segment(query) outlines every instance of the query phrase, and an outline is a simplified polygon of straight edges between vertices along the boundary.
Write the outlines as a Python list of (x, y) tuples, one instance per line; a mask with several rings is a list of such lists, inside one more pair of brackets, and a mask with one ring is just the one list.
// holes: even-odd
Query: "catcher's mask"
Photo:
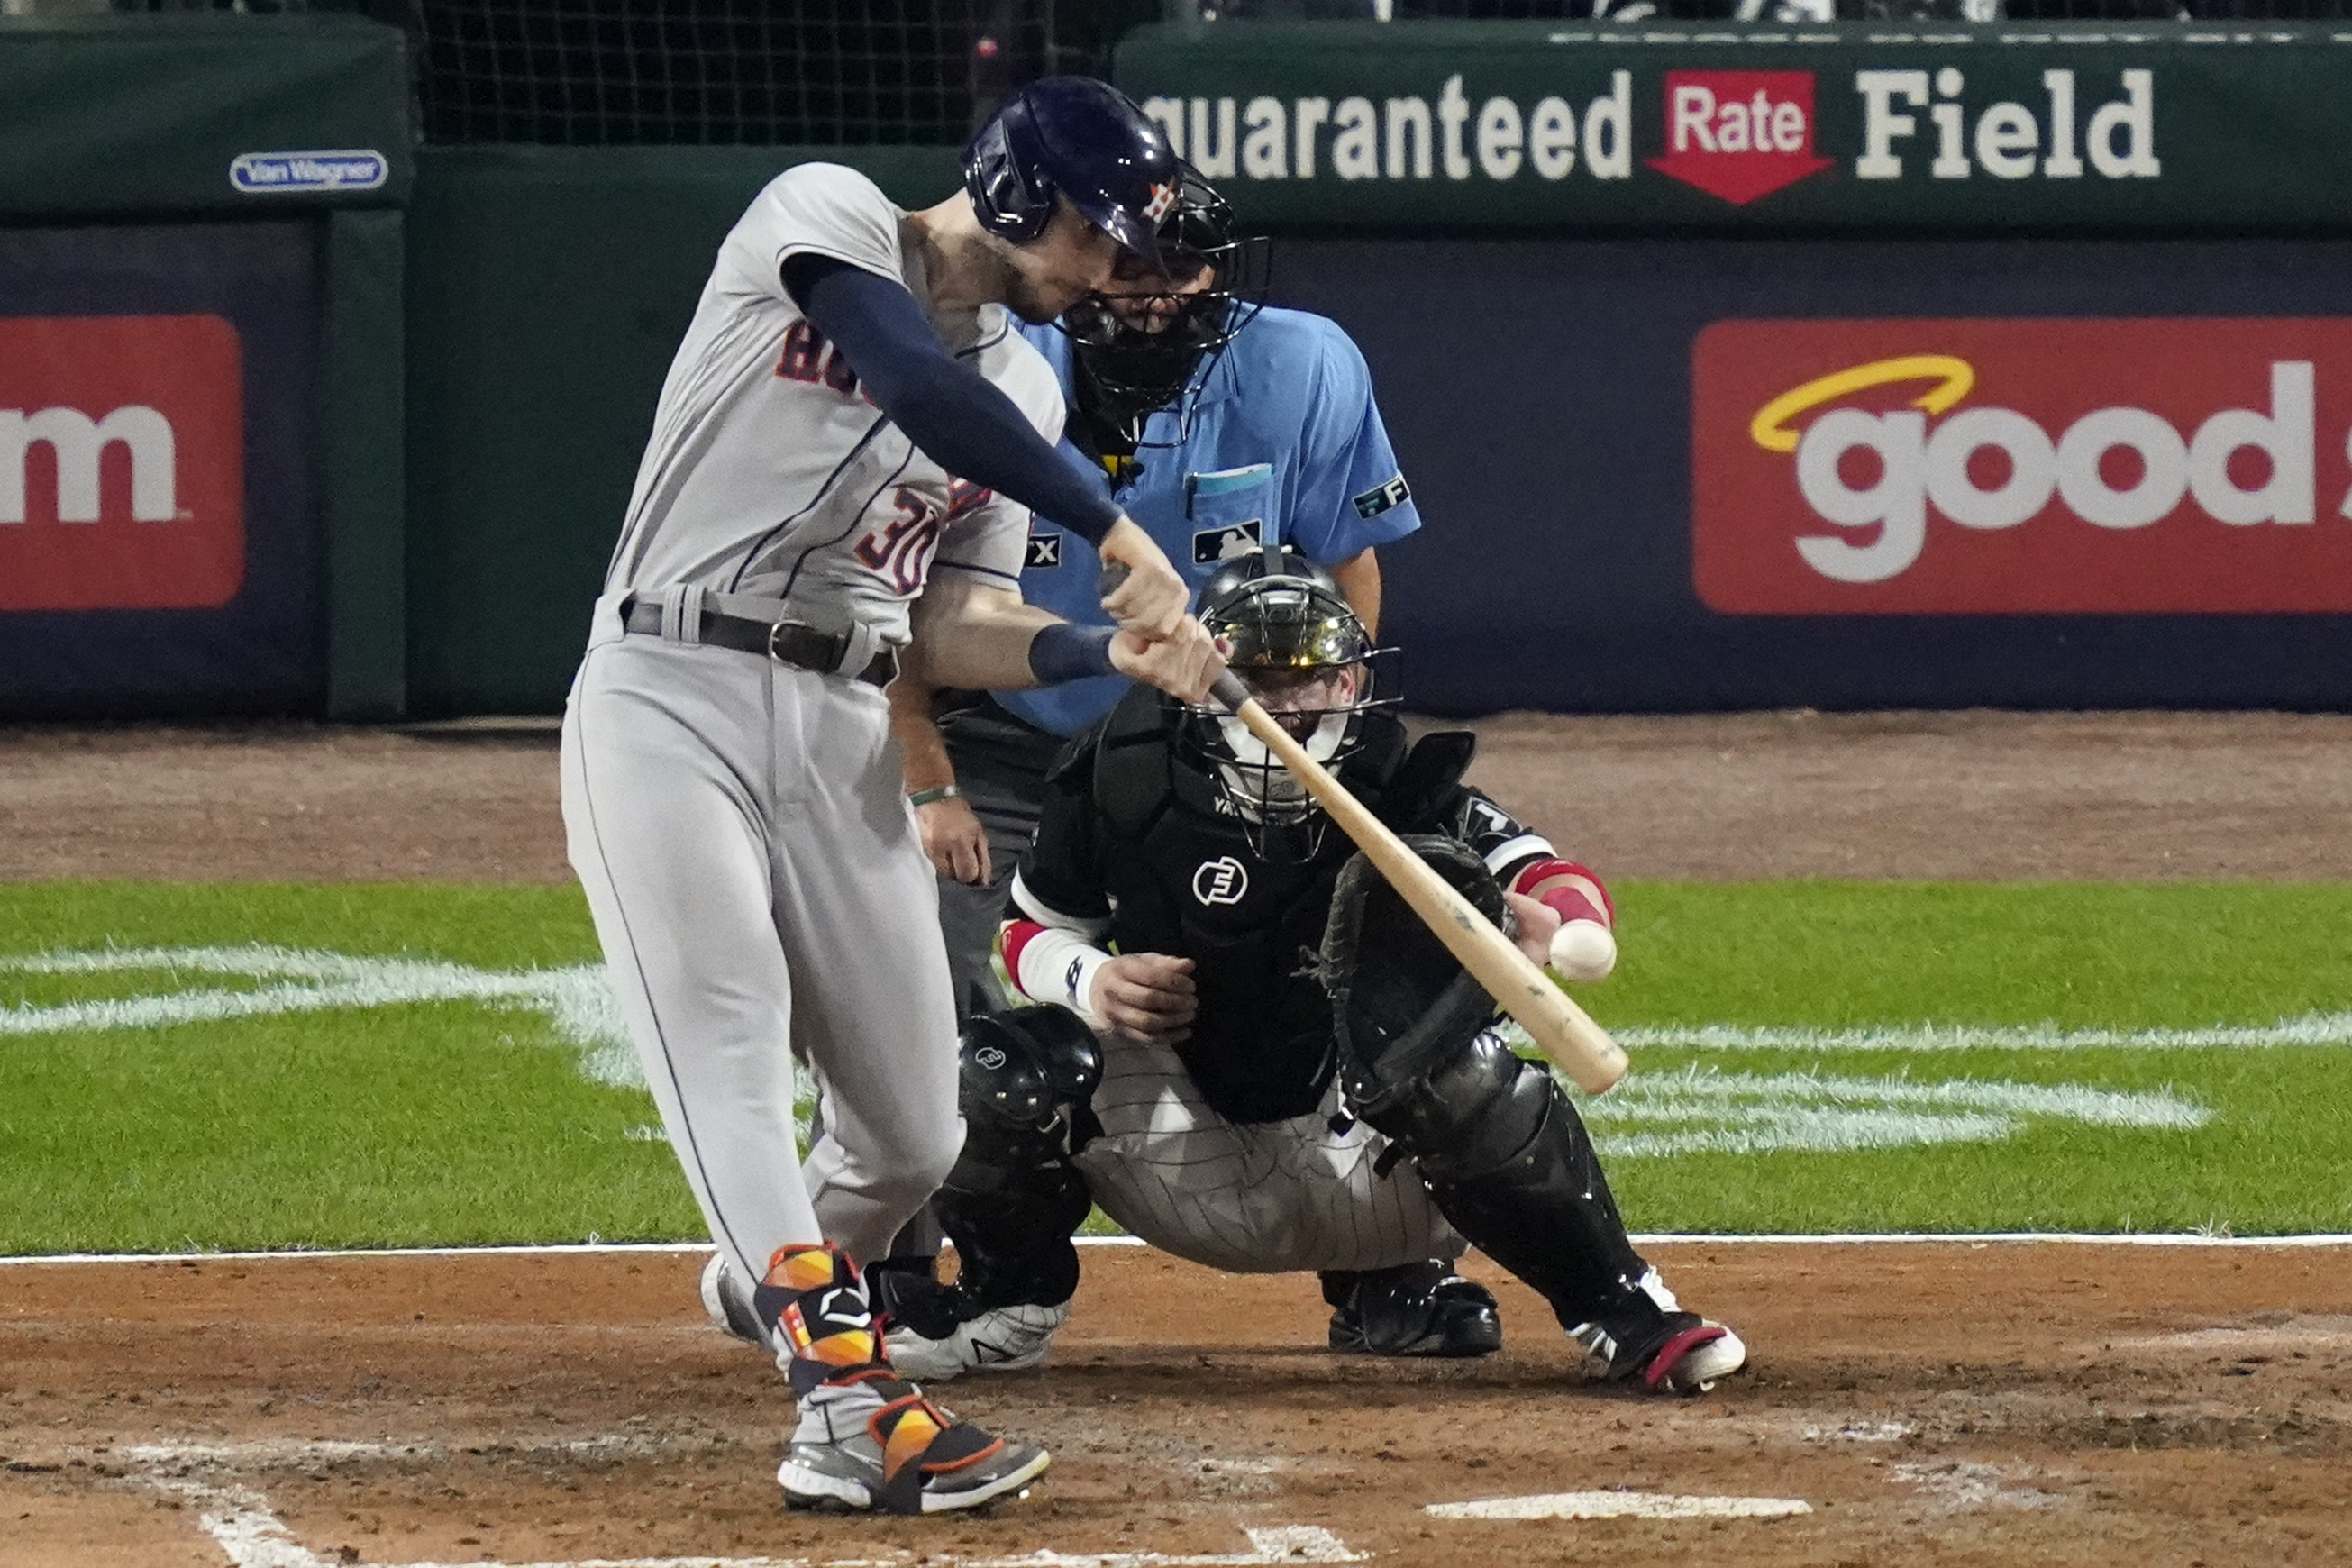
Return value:
[(1221, 353), (1261, 310), (1270, 274), (1270, 242), (1262, 237), (1238, 237), (1231, 207), (1191, 165), (1182, 166), (1175, 204), (1159, 224), (1159, 264), (1134, 254), (1121, 256), (1111, 288), (1073, 305), (1058, 323), (1073, 343), (1075, 391), (1079, 406), (1110, 434), (1134, 447), (1177, 446), (1188, 437), (1193, 404)]
[[(1374, 693), (1377, 649), (1329, 573), (1295, 552), (1270, 546), (1223, 566), (1202, 589), (1199, 616), (1208, 633), (1230, 645), (1229, 667), (1269, 714), (1318, 763), (1332, 768), (1360, 746), (1360, 715), (1396, 698)], [(1241, 720), (1218, 707), (1197, 704), (1187, 708), (1182, 751), (1186, 761), (1213, 780), (1221, 804), (1242, 821), (1254, 851), (1270, 862), (1309, 858), (1318, 849), (1328, 820), (1297, 781)]]

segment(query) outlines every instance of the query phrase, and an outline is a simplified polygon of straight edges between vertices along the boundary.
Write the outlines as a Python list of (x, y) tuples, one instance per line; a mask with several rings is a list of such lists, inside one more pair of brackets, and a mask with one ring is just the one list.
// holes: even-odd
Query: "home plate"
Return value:
[(1425, 1505), (1424, 1511), (1434, 1518), (1463, 1520), (1511, 1520), (1633, 1518), (1654, 1519), (1772, 1519), (1811, 1513), (1811, 1506), (1802, 1500), (1744, 1497), (1655, 1494), (1629, 1491), (1582, 1491)]

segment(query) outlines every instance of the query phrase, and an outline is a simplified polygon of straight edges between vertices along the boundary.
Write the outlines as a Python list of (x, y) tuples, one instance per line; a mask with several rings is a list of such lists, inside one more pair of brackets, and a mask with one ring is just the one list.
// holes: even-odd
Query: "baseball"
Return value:
[(1549, 951), (1549, 966), (1561, 976), (1573, 981), (1598, 981), (1612, 973), (1616, 958), (1616, 944), (1611, 929), (1596, 921), (1581, 919), (1564, 921), (1552, 937)]

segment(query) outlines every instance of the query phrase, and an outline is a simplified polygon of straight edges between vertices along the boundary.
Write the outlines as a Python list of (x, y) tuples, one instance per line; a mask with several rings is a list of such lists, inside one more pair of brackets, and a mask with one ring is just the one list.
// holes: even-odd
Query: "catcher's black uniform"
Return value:
[[(1080, 928), (1121, 953), (1156, 952), (1192, 959), (1199, 1013), (1179, 1054), (1208, 1107), (1236, 1123), (1267, 1123), (1315, 1110), (1334, 1073), (1331, 1002), (1315, 969), (1336, 881), (1354, 846), (1319, 816), (1286, 834), (1294, 858), (1263, 857), (1215, 784), (1173, 743), (1181, 712), (1157, 692), (1139, 688), (1067, 750), (1050, 774), (1035, 838), (1017, 874), (1014, 897), (1018, 911), (1048, 925)], [(1467, 844), (1502, 883), (1553, 850), (1462, 779), (1473, 738), (1460, 733), (1432, 735), (1409, 751), (1403, 726), (1386, 710), (1362, 713), (1360, 747), (1339, 764), (1340, 781), (1396, 832), (1444, 835)]]

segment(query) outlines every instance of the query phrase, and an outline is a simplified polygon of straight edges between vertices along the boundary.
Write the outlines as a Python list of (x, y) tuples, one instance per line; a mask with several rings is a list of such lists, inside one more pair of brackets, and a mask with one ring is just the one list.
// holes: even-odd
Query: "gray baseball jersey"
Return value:
[[(668, 374), (605, 585), (607, 593), (657, 592), (677, 583), (779, 601), (791, 617), (835, 633), (864, 623), (894, 646), (907, 640), (907, 607), (934, 565), (981, 572), (1014, 587), (1022, 570), (1029, 510), (948, 474), (924, 455), (862, 394), (854, 371), (798, 309), (780, 284), (782, 261), (799, 253), (824, 256), (902, 282), (921, 300), (928, 295), (919, 252), (906, 243), (904, 216), (864, 174), (836, 164), (796, 166), (767, 185), (728, 237)], [(1066, 412), (1056, 376), (996, 304), (971, 312), (929, 313), (944, 342), (1013, 399), (1047, 441), (1058, 441)]]
[[(904, 214), (853, 170), (817, 163), (791, 170), (766, 187), (727, 238), (670, 373), (564, 721), (562, 781), (569, 847), (667, 1134), (718, 1245), (755, 1281), (778, 1247), (826, 1239), (869, 1261), (945, 1176), (960, 1147), (954, 1015), (930, 870), (907, 805), (883, 692), (866, 681), (700, 642), (699, 607), (799, 622), (851, 637), (844, 671), (863, 670), (873, 648), (906, 640), (908, 605), (934, 570), (974, 571), (1017, 584), (1027, 511), (943, 472), (861, 394), (855, 374), (781, 287), (783, 258), (814, 251), (900, 281), (928, 305), (929, 289)], [(1055, 440), (1063, 415), (1057, 384), (1037, 354), (992, 306), (957, 317), (930, 312), (944, 339)], [(792, 1115), (795, 1056), (814, 1072), (827, 1109), (825, 1131), (800, 1165)], [(628, 596), (662, 601), (659, 636), (625, 632), (620, 605)]]

